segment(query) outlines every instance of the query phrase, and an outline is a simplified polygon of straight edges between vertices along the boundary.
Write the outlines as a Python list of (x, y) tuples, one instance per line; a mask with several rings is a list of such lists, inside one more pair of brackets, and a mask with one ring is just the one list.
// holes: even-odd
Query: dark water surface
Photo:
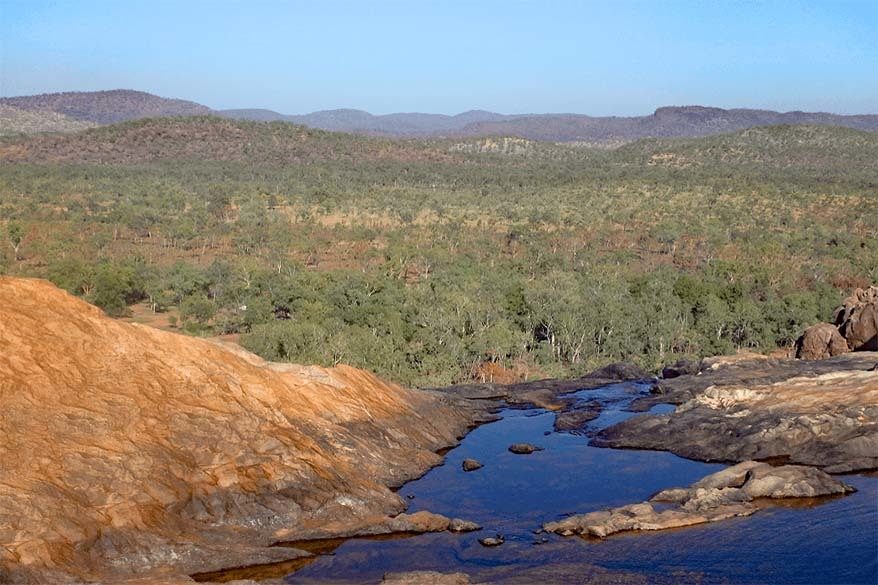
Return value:
[[(502, 420), (475, 429), (446, 457), (446, 463), (400, 489), (402, 497), (411, 496), (409, 512), (423, 510), (479, 522), (485, 529), (467, 534), (436, 533), (389, 540), (349, 540), (286, 578), (287, 583), (378, 583), (386, 572), (425, 570), (468, 573), (474, 582), (525, 575), (534, 567), (565, 567), (557, 573), (542, 573), (533, 582), (573, 582), (572, 575), (584, 575), (586, 565), (639, 574), (648, 582), (862, 584), (878, 584), (878, 476), (850, 475), (841, 477), (860, 491), (847, 497), (826, 500), (815, 506), (782, 505), (769, 507), (750, 517), (664, 532), (622, 534), (600, 541), (549, 535), (547, 543), (535, 544), (543, 535), (532, 534), (543, 523), (567, 515), (643, 501), (661, 489), (687, 485), (725, 466), (686, 460), (665, 452), (589, 448), (586, 435), (551, 432), (555, 414), (540, 409), (502, 410)], [(632, 399), (646, 391), (647, 385), (626, 383), (576, 393), (582, 401), (596, 400), (606, 405), (603, 414), (587, 426), (592, 432), (633, 415), (623, 410)], [(515, 442), (529, 442), (546, 449), (530, 455), (513, 455), (506, 448)], [(507, 537), (504, 546), (485, 549), (476, 540), (497, 533)], [(464, 458), (477, 458), (485, 467), (469, 474), (461, 470)]]

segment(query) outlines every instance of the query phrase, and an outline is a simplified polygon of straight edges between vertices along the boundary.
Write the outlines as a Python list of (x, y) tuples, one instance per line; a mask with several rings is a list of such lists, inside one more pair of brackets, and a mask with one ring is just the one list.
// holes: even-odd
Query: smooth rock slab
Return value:
[[(657, 493), (650, 501), (607, 510), (572, 516), (562, 520), (544, 524), (543, 530), (566, 536), (579, 535), (603, 538), (619, 532), (662, 530), (718, 521), (733, 517), (751, 515), (759, 510), (754, 500), (759, 498), (815, 497), (851, 493), (853, 488), (815, 468), (793, 465), (774, 467), (766, 463), (747, 461), (706, 477), (687, 488), (673, 488)], [(671, 504), (667, 509), (656, 509), (654, 503)]]
[(687, 458), (705, 461), (739, 461), (777, 459), (792, 463), (817, 466), (830, 473), (840, 473), (878, 468), (878, 373), (868, 371), (878, 357), (878, 353), (857, 352), (822, 360), (752, 360), (703, 371), (699, 376), (683, 376), (662, 382), (662, 393), (636, 406), (648, 407), (660, 401), (680, 405), (669, 414), (636, 416), (601, 431), (592, 441), (593, 446), (666, 450)]

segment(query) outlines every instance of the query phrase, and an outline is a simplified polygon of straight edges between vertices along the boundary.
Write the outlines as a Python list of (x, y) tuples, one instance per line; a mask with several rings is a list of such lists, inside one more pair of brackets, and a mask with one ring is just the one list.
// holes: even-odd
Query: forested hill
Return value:
[(805, 326), (822, 320), (852, 288), (878, 282), (878, 133), (817, 126), (781, 126), (694, 139), (647, 139), (611, 151), (510, 138), (391, 139), (327, 132), (284, 123), (245, 122), (211, 117), (144, 119), (70, 134), (0, 138), (0, 274), (44, 277), (111, 312), (195, 335), (238, 334), (243, 345), (269, 359), (330, 365), (342, 362), (370, 369), (402, 383), (425, 386), (472, 380), (574, 375), (615, 360), (632, 360), (650, 368), (683, 357), (789, 347)]
[(115, 90), (88, 92), (67, 92), (0, 98), (0, 105), (38, 114), (59, 114), (72, 120), (97, 124), (110, 124), (146, 117), (207, 115), (211, 112), (210, 108), (190, 101), (160, 97), (146, 92), (119, 89)]
[(694, 105), (661, 107), (647, 116), (595, 116), (568, 113), (502, 114), (481, 110), (473, 110), (454, 115), (412, 112), (375, 115), (362, 110), (348, 109), (325, 110), (299, 115), (287, 115), (265, 109), (214, 110), (207, 106), (186, 100), (166, 98), (135, 90), (111, 90), (91, 92), (71, 92), (0, 98), (0, 134), (74, 131), (90, 124), (102, 125), (153, 117), (214, 115), (238, 120), (287, 122), (323, 130), (392, 137), (474, 137), (503, 135), (548, 142), (581, 143), (610, 147), (648, 137), (693, 137), (721, 134), (757, 126), (780, 125), (826, 125), (878, 132), (878, 115), (841, 115), (823, 112), (781, 112), (747, 108), (727, 109)]
[(316, 130), (283, 122), (250, 122), (211, 117), (145, 119), (68, 134), (52, 134), (27, 137), (8, 137), (0, 141), (0, 159), (10, 162), (100, 164), (122, 165), (162, 161), (231, 161), (268, 164), (344, 161), (351, 162), (377, 161), (499, 164), (520, 166), (547, 160), (568, 168), (623, 165), (636, 169), (651, 167), (673, 169), (730, 168), (817, 170), (827, 173), (848, 172), (860, 175), (878, 171), (878, 133), (828, 126), (775, 126), (751, 128), (723, 135), (684, 139), (644, 139), (604, 152), (579, 147), (508, 138), (434, 139), (390, 139)]
[(780, 169), (834, 171), (861, 174), (871, 173), (874, 180), (878, 180), (878, 133), (845, 128), (813, 125), (769, 126), (751, 128), (732, 133), (702, 138), (674, 139), (645, 139), (620, 147), (616, 153), (619, 158), (635, 164), (660, 166), (672, 168), (689, 168), (703, 166), (735, 168), (748, 167), (759, 170)]
[(281, 122), (267, 123), (228, 120), (216, 117), (180, 117), (176, 118), (153, 118), (97, 128), (73, 134), (53, 134), (6, 139), (0, 148), (0, 158), (11, 161), (122, 164), (179, 160), (243, 161), (270, 164), (301, 162), (312, 160), (428, 160), (451, 157), (448, 153), (421, 143), (327, 132)]

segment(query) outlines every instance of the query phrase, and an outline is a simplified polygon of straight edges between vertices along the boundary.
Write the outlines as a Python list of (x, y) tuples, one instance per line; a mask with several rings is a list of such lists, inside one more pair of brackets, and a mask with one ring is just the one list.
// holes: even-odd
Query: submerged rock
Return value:
[[(760, 509), (753, 503), (756, 498), (806, 498), (850, 493), (855, 490), (816, 468), (790, 465), (774, 467), (766, 463), (747, 461), (706, 477), (687, 488), (676, 488), (665, 490), (653, 496), (650, 501), (607, 510), (572, 516), (559, 521), (544, 524), (544, 530), (565, 536), (579, 535), (603, 538), (619, 532), (664, 530), (723, 520), (731, 517), (751, 515)], [(670, 506), (657, 510), (654, 502)]]
[(462, 463), (462, 467), (463, 471), (468, 472), (474, 471), (479, 469), (484, 466), (478, 461), (474, 459), (465, 459)]
[(507, 450), (515, 454), (529, 454), (533, 453), (537, 451), (542, 451), (544, 448), (527, 443), (517, 443), (509, 446)]
[(432, 571), (414, 571), (410, 572), (390, 573), (384, 575), (380, 585), (469, 585), (471, 582), (468, 576), (464, 573), (443, 573)]

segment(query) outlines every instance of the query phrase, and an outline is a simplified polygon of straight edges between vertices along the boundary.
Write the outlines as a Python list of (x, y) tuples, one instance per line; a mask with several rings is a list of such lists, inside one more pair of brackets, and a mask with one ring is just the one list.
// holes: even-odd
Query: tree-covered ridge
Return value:
[[(124, 313), (130, 303), (143, 301), (179, 320), (179, 326), (195, 334), (241, 333), (244, 345), (271, 359), (365, 366), (407, 384), (428, 385), (448, 383), (508, 368), (524, 375), (563, 375), (622, 358), (653, 366), (680, 356), (789, 345), (804, 326), (825, 317), (846, 289), (878, 280), (878, 224), (876, 134), (833, 128), (794, 127), (753, 130), (704, 139), (645, 141), (612, 152), (496, 139), (414, 141), (361, 137), (315, 131), (281, 123), (264, 124), (205, 118), (140, 121), (63, 136), (6, 139), (0, 147), (0, 222), (3, 227), (2, 267), (8, 273), (45, 276), (115, 313)], [(686, 166), (655, 163), (653, 155), (670, 153), (696, 161)]]

